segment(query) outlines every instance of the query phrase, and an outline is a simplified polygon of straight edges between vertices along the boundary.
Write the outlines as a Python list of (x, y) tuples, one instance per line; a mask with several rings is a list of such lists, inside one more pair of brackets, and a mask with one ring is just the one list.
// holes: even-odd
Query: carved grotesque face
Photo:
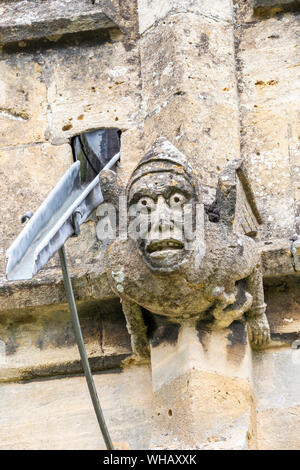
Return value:
[(193, 213), (196, 200), (193, 187), (184, 175), (167, 170), (143, 175), (132, 184), (128, 196), (129, 216), (130, 220), (129, 229), (129, 236), (134, 237), (137, 241), (139, 248), (144, 260), (151, 269), (162, 272), (171, 272), (176, 270), (189, 254), (187, 246), (188, 242), (184, 222)]

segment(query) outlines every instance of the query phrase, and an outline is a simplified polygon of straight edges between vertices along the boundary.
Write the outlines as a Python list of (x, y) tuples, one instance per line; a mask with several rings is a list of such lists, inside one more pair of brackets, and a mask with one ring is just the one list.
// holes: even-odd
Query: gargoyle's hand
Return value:
[(122, 183), (115, 172), (111, 170), (102, 170), (99, 174), (99, 180), (101, 188), (102, 193), (104, 198), (104, 201), (113, 204), (117, 208), (119, 204), (119, 198), (123, 190)]
[(235, 292), (231, 292), (227, 293), (224, 288), (225, 287), (217, 287), (213, 289), (212, 294), (215, 299), (215, 305), (216, 315), (213, 316), (223, 315), (222, 314), (223, 310), (229, 305), (233, 304), (236, 298)]
[(270, 340), (270, 329), (269, 325), (268, 320), (265, 313), (258, 317), (248, 318), (247, 324), (248, 328), (249, 340), (253, 345), (262, 347), (268, 344)]
[(224, 291), (217, 296), (216, 301), (215, 307), (212, 313), (215, 319), (212, 324), (212, 327), (218, 329), (223, 328), (227, 328), (232, 322), (236, 320), (240, 320), (245, 312), (251, 307), (252, 301), (252, 295), (245, 291), (244, 294), (240, 299), (237, 295), (237, 292), (231, 292), (227, 293)]

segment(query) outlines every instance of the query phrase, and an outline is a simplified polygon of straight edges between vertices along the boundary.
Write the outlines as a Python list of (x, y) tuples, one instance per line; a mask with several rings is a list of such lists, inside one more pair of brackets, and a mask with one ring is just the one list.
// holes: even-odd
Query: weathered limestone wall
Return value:
[(278, 449), (299, 450), (300, 444), (300, 437), (299, 433), (300, 427), (300, 402), (299, 398), (300, 382), (299, 368), (300, 364), (300, 350), (292, 349), (281, 349), (279, 350), (272, 350), (262, 353), (255, 353), (254, 358), (255, 384), (258, 449), (276, 450)]
[[(71, 324), (57, 255), (52, 259), (43, 273), (31, 282), (8, 284), (4, 278), (6, 261), (5, 252), (21, 230), (20, 218), (26, 210), (35, 211), (73, 161), (70, 142), (74, 135), (101, 127), (115, 127), (122, 130), (122, 153), (126, 156), (119, 167), (120, 173), (126, 174), (143, 151), (142, 138), (141, 89), (138, 45), (136, 39), (136, 15), (133, 2), (123, 2), (122, 7), (106, 2), (97, 2), (91, 9), (91, 2), (79, 1), (71, 5), (64, 0), (52, 2), (52, 14), (45, 17), (43, 2), (32, 2), (31, 8), (23, 2), (13, 2), (3, 12), (0, 23), (0, 39), (6, 42), (1, 45), (0, 64), (0, 170), (1, 199), (0, 250), (1, 257), (0, 272), (2, 291), (0, 306), (1, 341), (5, 346), (0, 367), (0, 380), (4, 381), (81, 372), (81, 368)], [(80, 239), (69, 240), (67, 247), (68, 260), (79, 283), (74, 282), (85, 339), (94, 370), (102, 370), (120, 366), (121, 361), (131, 353), (130, 342), (120, 304), (101, 275), (105, 270), (104, 253), (97, 238), (95, 221), (91, 220), (82, 229)], [(60, 30), (53, 30), (50, 19), (61, 17), (55, 24)], [(50, 29), (55, 35), (48, 36)], [(39, 25), (34, 22), (38, 17)]]
[[(81, 373), (82, 369), (68, 307), (64, 302), (59, 305), (51, 305), (2, 311), (0, 317), (1, 338), (0, 349), (0, 382), (7, 382), (21, 380)], [(126, 329), (125, 320), (118, 299), (104, 302), (78, 302), (77, 305), (87, 352), (90, 359), (90, 363), (92, 371), (106, 370), (120, 367), (123, 360), (131, 355), (130, 338)]]
[[(20, 217), (27, 210), (35, 211), (72, 162), (70, 139), (81, 132), (104, 127), (114, 127), (122, 130), (122, 153), (127, 157), (122, 161), (120, 173), (130, 172), (135, 158), (140, 158), (143, 151), (142, 140), (141, 85), (139, 64), (140, 60), (131, 2), (127, 2), (127, 9), (115, 16), (114, 27), (94, 31), (94, 26), (90, 31), (80, 32), (81, 17), (72, 22), (72, 27), (61, 31), (69, 34), (46, 37), (41, 29), (41, 39), (32, 39), (34, 35), (29, 27), (1, 47), (0, 62), (0, 134), (1, 204), (3, 208), (1, 224), (1, 277), (5, 271), (5, 252), (21, 229)], [(78, 251), (75, 241), (67, 252), (74, 253), (72, 261), (75, 265), (88, 264), (86, 253), (97, 250), (94, 225), (92, 230), (84, 229), (84, 241)], [(0, 32), (7, 29), (12, 13), (9, 8), (0, 23)], [(64, 0), (56, 3), (57, 12), (62, 13)], [(124, 28), (124, 15), (130, 18)], [(23, 21), (31, 24), (29, 19), (24, 16)], [(17, 37), (18, 41), (9, 42)], [(34, 10), (30, 13), (34, 18)], [(93, 8), (100, 9), (96, 4)], [(22, 16), (23, 9), (18, 14)]]
[[(212, 202), (217, 176), (226, 162), (241, 155), (246, 161), (264, 221), (262, 239), (279, 238), (281, 247), (289, 243), (289, 238), (298, 228), (299, 182), (297, 112), (297, 79), (298, 49), (296, 33), (299, 15), (292, 11), (268, 19), (253, 13), (253, 2), (231, 4), (229, 0), (206, 2), (193, 1), (173, 2), (138, 1), (138, 22), (133, 2), (114, 3), (99, 1), (91, 8), (86, 0), (73, 5), (76, 19), (69, 28), (67, 9), (60, 34), (46, 38), (48, 21), (42, 15), (38, 35), (32, 20), (33, 10), (29, 19), (16, 1), (5, 11), (0, 28), (8, 42), (2, 45), (1, 70), (0, 137), (3, 217), (0, 229), (1, 274), (4, 283), (5, 252), (21, 228), (18, 221), (25, 210), (35, 210), (71, 162), (70, 138), (78, 133), (104, 126), (117, 127), (122, 130), (122, 157), (119, 173), (125, 180), (143, 152), (158, 135), (164, 134), (188, 156), (202, 179), (205, 202)], [(78, 269), (84, 264), (90, 270), (92, 260), (103, 259), (95, 234), (95, 225), (91, 221), (83, 230), (80, 246), (72, 239), (68, 244), (71, 264)], [(52, 14), (62, 15), (64, 0), (55, 0)], [(86, 20), (95, 17), (102, 29), (96, 31), (95, 20), (88, 22), (90, 31), (82, 32)], [(17, 10), (24, 16), (17, 30), (13, 22)], [(284, 273), (289, 274), (287, 266), (291, 257), (288, 252)], [(111, 22), (99, 19), (100, 11)], [(48, 267), (57, 265), (57, 261), (51, 260)]]
[[(193, 1), (177, 2), (164, 2), (164, 8), (158, 0), (139, 1), (139, 15), (141, 39), (141, 56), (143, 95), (145, 102), (145, 141), (149, 145), (156, 136), (163, 135), (188, 157), (204, 186), (204, 197), (209, 201), (214, 191), (218, 173), (227, 161), (239, 157), (239, 121), (237, 91), (235, 75), (234, 44), (231, 2), (197, 2)], [(228, 121), (233, 124), (228, 127)]]
[(299, 80), (299, 15), (295, 10), (283, 14), (280, 7), (270, 11), (266, 18), (260, 16), (257, 10), (251, 11), (252, 15), (239, 13), (240, 2), (236, 2), (237, 14), (235, 30), (235, 38), (241, 121), (241, 153), (247, 164), (259, 207), (264, 218), (263, 239), (289, 237), (299, 230)]
[[(296, 80), (299, 56), (296, 30), (299, 25), (299, 17), (293, 12), (274, 18), (267, 19), (257, 15), (256, 5), (249, 1), (246, 10), (240, 9), (241, 3), (237, 1), (233, 10), (231, 2), (165, 2), (162, 8), (161, 2), (139, 0), (139, 10), (143, 95), (145, 102), (145, 142), (150, 144), (154, 137), (164, 135), (188, 157), (202, 182), (205, 202), (213, 195), (218, 172), (231, 159), (241, 157), (245, 160), (264, 221), (261, 236), (263, 240), (286, 239), (287, 250), (282, 240), (278, 245), (282, 251), (285, 267), (280, 273), (289, 274), (290, 244), (289, 239), (297, 229), (295, 215), (298, 197), (295, 191), (298, 169), (295, 163), (297, 113), (300, 91), (292, 83)], [(240, 386), (236, 379), (231, 383), (229, 366), (227, 362), (217, 371), (216, 382), (221, 381), (223, 393), (227, 392), (233, 406), (235, 393), (245, 406), (239, 416), (238, 407), (232, 407), (228, 414), (217, 412), (218, 401), (213, 384), (218, 362), (216, 358), (208, 380), (206, 376), (207, 358), (198, 351), (190, 356), (199, 360), (197, 373), (186, 357), (181, 365), (182, 351), (193, 347), (191, 338), (185, 342), (181, 335), (174, 347), (151, 348), (152, 376), (157, 417), (157, 429), (165, 429), (164, 445), (172, 447), (184, 443), (192, 447), (199, 438), (203, 448), (231, 448), (233, 440), (235, 448), (276, 447), (276, 441), (271, 437), (264, 440), (261, 413), (257, 421), (251, 378)], [(293, 319), (290, 332), (282, 336), (282, 323), (273, 329), (275, 346), (289, 344), (294, 334), (298, 331)], [(222, 416), (218, 425), (201, 415), (203, 396), (207, 400), (204, 406), (214, 416)], [(288, 435), (280, 443), (288, 448), (299, 445), (298, 438)], [(274, 412), (269, 422), (274, 436), (280, 419)], [(170, 430), (170, 414), (175, 416), (174, 435)], [(290, 370), (287, 374), (291, 381), (295, 371)], [(270, 353), (271, 360), (276, 361), (276, 353)], [(278, 263), (271, 262), (271, 272)], [(273, 303), (267, 312), (272, 315)], [(290, 272), (295, 272), (292, 262)], [(278, 259), (278, 247), (274, 249)], [(256, 374), (257, 382), (261, 378)], [(295, 399), (299, 405), (299, 396)]]
[(256, 446), (256, 429), (254, 419), (254, 396), (252, 388), (252, 356), (244, 324), (236, 322), (228, 329), (212, 332), (199, 322), (195, 329), (195, 324), (185, 325), (179, 330), (177, 341), (162, 340), (166, 333), (162, 328), (155, 336), (151, 349), (152, 384), (154, 399), (154, 421), (152, 439), (152, 446), (161, 448), (236, 449), (246, 449)]
[[(0, 449), (36, 450), (40, 449), (57, 450), (82, 450), (105, 449), (105, 447), (94, 412), (84, 377), (72, 377), (37, 382), (0, 384), (1, 408), (6, 410), (4, 415), (1, 411), (0, 424)], [(129, 368), (123, 372), (93, 375), (100, 398), (102, 409), (115, 446), (121, 449), (148, 449), (151, 436), (152, 403), (151, 388), (151, 376), (147, 367)]]

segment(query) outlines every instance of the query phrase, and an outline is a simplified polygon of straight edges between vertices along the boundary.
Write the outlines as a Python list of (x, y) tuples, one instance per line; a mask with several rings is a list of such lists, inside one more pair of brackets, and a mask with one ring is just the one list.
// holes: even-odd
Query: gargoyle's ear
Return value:
[(102, 194), (105, 202), (112, 204), (118, 209), (119, 203), (119, 197), (124, 194), (125, 189), (121, 181), (116, 172), (109, 170), (102, 170), (99, 174), (99, 178)]
[(257, 208), (254, 196), (243, 161), (239, 159), (232, 161), (227, 165), (219, 176), (216, 198), (216, 202), (220, 215), (220, 222), (226, 225), (229, 231), (238, 233), (242, 233), (251, 237), (255, 237), (258, 233), (262, 220), (259, 212)]

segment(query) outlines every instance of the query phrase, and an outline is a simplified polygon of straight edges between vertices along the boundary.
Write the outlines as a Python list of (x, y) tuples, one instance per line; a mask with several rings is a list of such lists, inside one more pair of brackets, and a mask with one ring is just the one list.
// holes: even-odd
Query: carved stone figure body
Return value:
[[(143, 320), (142, 308), (156, 315), (165, 316), (174, 322), (181, 323), (193, 318), (205, 321), (213, 328), (225, 328), (235, 321), (246, 317), (250, 339), (257, 347), (269, 341), (269, 326), (266, 318), (259, 250), (254, 238), (260, 219), (252, 194), (240, 161), (232, 161), (220, 176), (215, 203), (210, 207), (204, 207), (198, 182), (191, 167), (184, 156), (164, 138), (159, 138), (134, 170), (126, 188), (126, 193), (129, 218), (127, 239), (117, 238), (109, 248), (107, 257), (108, 275), (113, 290), (120, 296), (132, 341), (133, 350), (139, 356), (145, 356), (148, 352), (146, 330)], [(114, 186), (116, 194), (120, 194), (120, 189), (115, 185), (109, 172), (103, 172), (100, 176), (102, 186), (110, 195)]]

